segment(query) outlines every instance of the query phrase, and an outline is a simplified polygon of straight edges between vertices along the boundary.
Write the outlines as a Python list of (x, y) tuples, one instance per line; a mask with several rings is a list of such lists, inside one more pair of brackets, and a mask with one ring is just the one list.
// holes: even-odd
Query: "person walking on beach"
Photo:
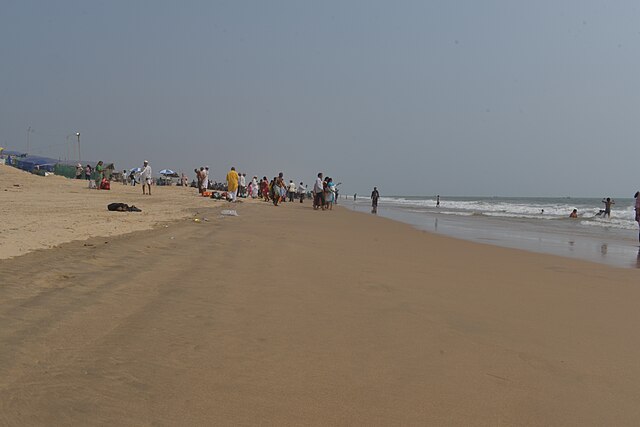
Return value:
[(377, 208), (379, 196), (379, 193), (376, 186), (374, 188), (371, 194), (372, 208), (372, 213), (377, 213)]
[(99, 161), (96, 166), (95, 169), (95, 178), (96, 188), (100, 190), (100, 185), (104, 176), (104, 174), (103, 161)]
[(611, 198), (607, 197), (607, 198), (602, 200), (602, 204), (603, 202), (605, 204), (605, 208), (603, 213), (603, 217), (605, 217), (605, 216), (610, 218), (611, 212), (611, 206), (615, 204), (615, 200), (614, 202)]
[(83, 169), (81, 164), (79, 162), (76, 167), (75, 178), (78, 179), (82, 179)]
[(203, 185), (204, 191), (207, 191), (209, 188), (209, 175), (210, 177), (209, 167), (205, 165), (204, 170)]
[(238, 189), (239, 177), (235, 169), (235, 167), (231, 167), (231, 169), (228, 173), (226, 177), (227, 184), (228, 188), (228, 194), (231, 202), (236, 202), (237, 191)]
[(246, 173), (242, 173), (240, 174), (239, 175), (239, 194), (237, 194), (241, 197), (246, 197), (245, 192), (246, 194)]
[(92, 169), (90, 165), (88, 163), (85, 168), (85, 179), (88, 181), (92, 180), (91, 179)]
[(299, 196), (300, 203), (303, 203), (303, 201), (305, 197), (306, 192), (306, 188), (303, 183), (301, 181), (297, 188), (298, 198)]
[(324, 202), (325, 204), (324, 198), (323, 177), (323, 173), (318, 173), (313, 189), (314, 201), (313, 207), (315, 211), (316, 210), (321, 207), (324, 211)]
[(334, 204), (335, 190), (335, 186), (333, 182), (332, 178), (328, 177), (326, 181), (325, 196), (325, 205), (327, 209), (332, 210), (333, 204)]
[(198, 190), (200, 194), (203, 194), (206, 188), (205, 185), (205, 177), (206, 175), (204, 167), (200, 167), (200, 169), (195, 169), (196, 175), (197, 180)]
[(288, 186), (288, 191), (289, 201), (292, 202), (293, 202), (294, 199), (296, 194), (296, 186), (293, 180), (290, 180), (290, 182)]
[(140, 179), (142, 186), (143, 195), (146, 195), (145, 188), (146, 186), (148, 189), (148, 195), (151, 195), (151, 193), (152, 171), (148, 161), (144, 159), (143, 168), (140, 174)]

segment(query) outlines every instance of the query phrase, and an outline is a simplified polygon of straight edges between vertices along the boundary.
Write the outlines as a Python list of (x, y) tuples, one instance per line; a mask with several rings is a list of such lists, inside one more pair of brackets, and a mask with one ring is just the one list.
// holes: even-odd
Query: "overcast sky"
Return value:
[(210, 165), (214, 179), (222, 179), (231, 165), (250, 175), (271, 176), (282, 170), (287, 178), (310, 182), (319, 170), (343, 183), (343, 192), (366, 193), (376, 184), (383, 194), (407, 195), (568, 196), (631, 196), (640, 186), (640, 1), (451, 1), (300, 1), (62, 1), (0, 0), (0, 146), (26, 150), (28, 127), (31, 151), (54, 157), (67, 157), (66, 136), (81, 131), (82, 159), (113, 161), (120, 170), (139, 165), (148, 158), (156, 172), (164, 167), (191, 172), (195, 166)]

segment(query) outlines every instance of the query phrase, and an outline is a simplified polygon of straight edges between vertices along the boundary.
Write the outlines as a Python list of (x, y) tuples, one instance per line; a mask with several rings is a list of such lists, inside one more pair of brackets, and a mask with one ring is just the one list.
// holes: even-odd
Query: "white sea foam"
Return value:
[(599, 217), (600, 209), (604, 206), (599, 199), (569, 199), (541, 198), (522, 199), (508, 198), (461, 198), (449, 199), (441, 198), (440, 206), (436, 208), (436, 198), (381, 197), (379, 202), (381, 206), (395, 207), (417, 213), (434, 213), (448, 215), (468, 216), (477, 215), (495, 218), (533, 220), (531, 221), (567, 219), (573, 209), (578, 209), (581, 225), (601, 228), (636, 229), (637, 225), (634, 219), (634, 208), (632, 200), (619, 201), (614, 207), (611, 219)]

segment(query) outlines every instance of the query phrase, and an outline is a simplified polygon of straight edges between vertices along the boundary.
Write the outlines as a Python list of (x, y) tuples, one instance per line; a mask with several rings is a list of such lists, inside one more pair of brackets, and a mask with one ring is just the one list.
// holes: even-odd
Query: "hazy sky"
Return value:
[(271, 176), (283, 170), (286, 177), (309, 183), (320, 170), (340, 181), (344, 192), (369, 192), (374, 184), (385, 194), (444, 195), (631, 196), (640, 186), (640, 3), (636, 1), (454, 1), (300, 1), (62, 1), (0, 0), (0, 146), (25, 150), (29, 126), (31, 151), (54, 157), (67, 156), (66, 136), (81, 131), (82, 159), (114, 161), (120, 169), (138, 166), (148, 158), (156, 172), (165, 167), (186, 171), (207, 164), (221, 181), (231, 165), (250, 175)]

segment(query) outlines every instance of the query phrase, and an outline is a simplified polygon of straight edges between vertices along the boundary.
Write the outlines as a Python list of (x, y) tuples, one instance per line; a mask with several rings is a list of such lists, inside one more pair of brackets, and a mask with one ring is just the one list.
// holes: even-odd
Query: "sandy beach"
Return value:
[[(150, 229), (165, 222), (187, 217), (193, 215), (193, 209), (212, 205), (211, 200), (195, 197), (196, 189), (180, 187), (154, 187), (154, 194), (150, 197), (143, 196), (140, 186), (126, 186), (114, 182), (110, 191), (89, 190), (87, 181), (69, 179), (54, 175), (42, 177), (5, 165), (0, 165), (0, 214), (3, 220), (0, 224), (0, 259), (16, 256), (38, 249), (48, 248), (69, 241), (97, 236), (112, 236), (139, 230)], [(107, 211), (106, 205), (113, 202), (121, 202), (141, 208), (142, 213), (119, 215)]]
[[(464, 241), (419, 231), (408, 225), (338, 207), (332, 212), (313, 211), (310, 204), (288, 203), (278, 207), (262, 202), (237, 203), (237, 218), (218, 215), (229, 204), (196, 197), (193, 188), (154, 188), (154, 196), (143, 198), (140, 189), (114, 184), (112, 192), (87, 190), (84, 183), (57, 177), (37, 177), (0, 165), (0, 205), (3, 221), (0, 231), (0, 399), (0, 425), (356, 425), (637, 425), (640, 414), (640, 344), (633, 339), (640, 325), (638, 271)], [(106, 204), (113, 201), (132, 203), (144, 210), (139, 214), (106, 212)]]

